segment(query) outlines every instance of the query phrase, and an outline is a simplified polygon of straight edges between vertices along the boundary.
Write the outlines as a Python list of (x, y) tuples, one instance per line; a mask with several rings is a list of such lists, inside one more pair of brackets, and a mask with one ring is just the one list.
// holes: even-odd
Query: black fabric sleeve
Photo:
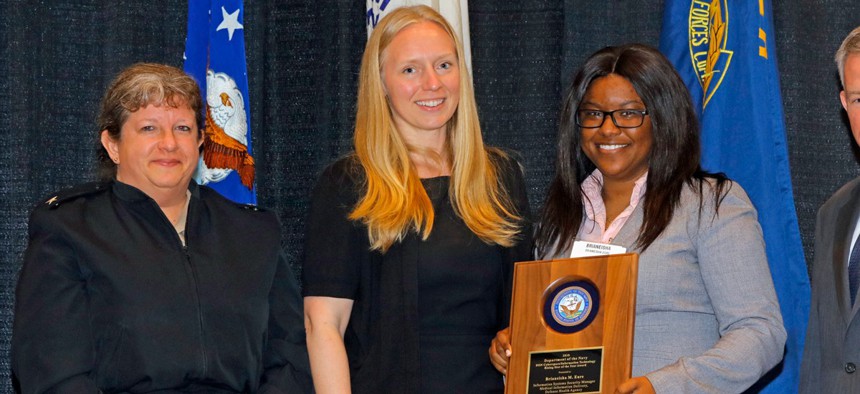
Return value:
[(352, 159), (342, 159), (328, 167), (321, 176), (314, 190), (311, 202), (310, 214), (307, 221), (305, 246), (302, 273), (304, 296), (323, 296), (350, 299), (355, 299), (359, 286), (362, 255), (369, 253), (369, 244), (365, 227), (347, 219), (356, 202), (358, 183), (355, 179)]
[(79, 266), (74, 248), (63, 235), (62, 227), (54, 218), (55, 212), (37, 208), (31, 217), (29, 225), (29, 242), (17, 288), (12, 344), (12, 369), (20, 384), (22, 393), (95, 393), (99, 391), (95, 383), (87, 377), (94, 364), (94, 342), (89, 317), (85, 280)]
[(508, 326), (512, 292), (514, 263), (521, 261), (528, 261), (533, 260), (533, 223), (524, 179), (523, 168), (515, 158), (516, 153), (506, 152), (507, 157), (499, 159), (499, 168), (502, 179), (503, 185), (519, 217), (520, 233), (516, 244), (504, 250), (506, 261), (504, 276), (505, 284), (502, 299), (499, 304), (499, 315), (501, 319), (500, 329)]
[(288, 393), (313, 393), (313, 385), (310, 374), (310, 368), (305, 339), (304, 320), (298, 283), (289, 268), (283, 253), (280, 253), (277, 269), (269, 298), (270, 310), (267, 344), (264, 353), (264, 374), (261, 381), (260, 394)]
[(511, 159), (509, 162), (511, 167), (508, 173), (508, 179), (506, 180), (507, 190), (520, 218), (520, 237), (516, 245), (511, 250), (513, 262), (533, 260), (533, 222), (524, 179), (524, 171), (522, 167), (518, 162)]

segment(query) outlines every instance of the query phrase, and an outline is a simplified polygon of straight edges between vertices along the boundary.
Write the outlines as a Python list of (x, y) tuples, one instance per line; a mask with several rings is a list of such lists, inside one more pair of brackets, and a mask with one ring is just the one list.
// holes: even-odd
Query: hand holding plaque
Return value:
[(511, 320), (511, 339), (512, 355), (508, 365), (506, 393), (552, 394), (569, 393), (612, 393), (618, 385), (630, 378), (632, 365), (633, 336), (638, 255), (633, 254), (603, 256), (517, 263), (515, 268)]

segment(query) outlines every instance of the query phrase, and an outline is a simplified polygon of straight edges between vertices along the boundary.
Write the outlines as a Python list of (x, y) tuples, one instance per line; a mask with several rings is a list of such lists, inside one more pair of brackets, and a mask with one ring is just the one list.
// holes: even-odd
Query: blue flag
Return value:
[(766, 393), (786, 393), (797, 392), (800, 365), (809, 307), (809, 283), (793, 199), (773, 30), (771, 1), (697, 0), (668, 0), (665, 5), (660, 50), (671, 60), (689, 88), (698, 111), (702, 127), (702, 165), (705, 170), (725, 173), (745, 188), (756, 208), (763, 231), (770, 268), (788, 335), (783, 366), (779, 366), (754, 387), (754, 391)]
[(247, 72), (245, 55), (243, 17), (244, 13), (242, 0), (196, 0), (188, 2), (188, 21), (184, 69), (199, 82), (204, 100), (206, 120), (202, 130), (205, 136), (201, 159), (193, 178), (197, 183), (211, 187), (233, 201), (249, 204), (256, 204), (255, 184), (255, 164), (252, 154)]

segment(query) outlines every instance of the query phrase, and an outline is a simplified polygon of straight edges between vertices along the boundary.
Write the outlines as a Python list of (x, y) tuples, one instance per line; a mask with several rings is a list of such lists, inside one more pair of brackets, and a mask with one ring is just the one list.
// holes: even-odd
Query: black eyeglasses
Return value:
[(593, 109), (580, 109), (576, 111), (575, 124), (583, 128), (598, 128), (602, 126), (606, 120), (607, 116), (611, 118), (614, 125), (620, 128), (633, 128), (641, 126), (644, 121), (644, 117), (649, 114), (647, 110), (622, 109), (611, 111), (604, 111)]

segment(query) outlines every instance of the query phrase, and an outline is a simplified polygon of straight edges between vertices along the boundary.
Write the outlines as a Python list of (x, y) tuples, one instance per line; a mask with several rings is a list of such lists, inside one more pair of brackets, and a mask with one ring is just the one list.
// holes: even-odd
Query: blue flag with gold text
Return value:
[(702, 127), (702, 165), (705, 170), (725, 173), (745, 188), (756, 208), (763, 231), (770, 268), (788, 335), (784, 361), (756, 385), (752, 391), (767, 393), (797, 393), (800, 365), (809, 307), (809, 283), (793, 198), (773, 30), (771, 1), (699, 0), (666, 0), (659, 48), (674, 64), (690, 90), (699, 114)]
[(250, 113), (248, 102), (248, 86), (243, 24), (244, 10), (241, 0), (198, 0), (188, 2), (188, 21), (184, 69), (199, 82), (204, 101), (205, 125), (200, 126), (205, 136), (202, 155), (193, 179), (199, 184), (209, 186), (233, 201), (249, 204), (256, 204), (255, 182), (255, 166), (251, 144)]

